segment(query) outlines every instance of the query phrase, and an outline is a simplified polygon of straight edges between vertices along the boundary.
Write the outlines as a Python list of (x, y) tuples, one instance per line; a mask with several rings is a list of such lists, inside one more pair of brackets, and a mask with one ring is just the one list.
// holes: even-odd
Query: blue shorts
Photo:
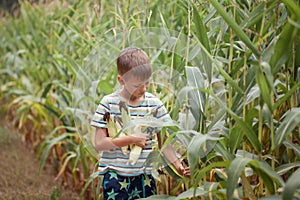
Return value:
[(142, 175), (130, 177), (126, 177), (118, 175), (115, 171), (110, 171), (106, 173), (105, 172), (103, 179), (103, 190), (104, 200), (129, 200), (134, 199), (145, 198), (156, 194), (156, 185), (155, 180), (152, 175)]

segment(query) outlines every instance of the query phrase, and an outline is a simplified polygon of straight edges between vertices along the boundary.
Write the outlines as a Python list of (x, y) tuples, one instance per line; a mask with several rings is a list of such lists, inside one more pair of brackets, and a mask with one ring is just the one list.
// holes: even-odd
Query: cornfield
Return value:
[[(173, 143), (183, 162), (190, 166), (191, 174), (190, 178), (178, 176), (171, 167), (160, 168), (163, 159), (148, 158), (157, 161), (156, 165), (161, 173), (156, 175), (159, 194), (147, 199), (238, 199), (283, 200), (300, 199), (300, 144), (300, 0), (259, 1), (241, 0), (216, 0), (202, 1), (180, 0), (162, 1), (158, 0), (148, 1), (127, 0), (109, 1), (101, 0), (95, 1), (77, 0), (20, 2), (13, 15), (1, 10), (0, 43), (1, 109), (6, 115), (18, 127), (39, 157), (41, 170), (46, 163), (51, 163), (57, 171), (56, 178), (63, 178), (65, 184), (75, 187), (80, 193), (82, 199), (101, 199), (101, 177), (97, 177), (97, 161), (99, 157), (93, 146), (94, 129), (89, 124), (100, 98), (118, 88), (117, 76), (115, 60), (120, 50), (127, 46), (133, 45), (144, 49), (150, 56), (154, 70), (150, 90), (163, 101), (176, 125), (162, 128), (162, 134), (170, 134), (166, 143)], [(159, 151), (152, 156), (159, 158)]]

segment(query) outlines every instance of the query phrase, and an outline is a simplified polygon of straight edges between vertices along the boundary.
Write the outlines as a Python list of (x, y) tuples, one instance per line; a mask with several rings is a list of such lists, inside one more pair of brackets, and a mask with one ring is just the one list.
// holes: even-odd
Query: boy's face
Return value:
[(145, 80), (141, 80), (138, 78), (134, 76), (130, 76), (125, 79), (124, 78), (123, 76), (119, 75), (118, 78), (120, 84), (124, 86), (124, 92), (126, 92), (126, 94), (130, 99), (131, 100), (135, 100), (143, 98), (145, 93), (148, 89), (150, 84), (150, 76), (149, 78)]

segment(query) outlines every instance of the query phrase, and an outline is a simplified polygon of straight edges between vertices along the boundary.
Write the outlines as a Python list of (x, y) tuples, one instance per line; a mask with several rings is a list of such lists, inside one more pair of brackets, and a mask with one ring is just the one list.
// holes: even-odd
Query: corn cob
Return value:
[[(119, 132), (122, 128), (120, 120), (117, 120), (116, 115), (114, 119), (112, 116), (109, 112), (106, 112), (104, 116), (104, 119), (107, 123), (108, 136), (112, 138), (116, 137)], [(124, 155), (127, 155), (127, 152), (128, 146), (123, 146), (125, 147), (121, 147), (121, 150)], [(125, 136), (125, 133), (121, 132), (118, 136), (118, 137), (122, 137)]]
[[(132, 165), (134, 165), (137, 161), (141, 154), (142, 150), (142, 148), (134, 144), (131, 144), (130, 147), (130, 151), (128, 163)], [(120, 101), (119, 106), (121, 113), (123, 124), (124, 126), (131, 121), (131, 117), (129, 113), (128, 109), (125, 103), (125, 102)], [(133, 128), (131, 128), (127, 130), (127, 134), (130, 135), (137, 131), (141, 131), (142, 130), (137, 130), (137, 127)]]
[[(137, 161), (141, 154), (142, 150), (142, 148), (134, 144), (131, 144), (130, 147), (130, 153), (128, 163), (132, 165), (134, 165)], [(136, 131), (140, 131), (140, 132), (142, 131), (137, 129), (140, 128), (138, 129), (142, 129), (140, 127), (133, 129)]]
[(142, 148), (136, 145), (133, 145), (131, 148), (128, 162), (129, 164), (134, 165), (137, 161), (141, 154), (142, 150)]

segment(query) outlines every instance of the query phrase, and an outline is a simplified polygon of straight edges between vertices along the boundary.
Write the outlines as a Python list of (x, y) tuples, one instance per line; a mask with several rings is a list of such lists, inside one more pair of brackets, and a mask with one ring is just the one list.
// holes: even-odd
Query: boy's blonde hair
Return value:
[(122, 50), (118, 58), (117, 59), (117, 64), (118, 74), (122, 76), (127, 75), (125, 76), (129, 76), (133, 75), (135, 77), (139, 78), (140, 80), (144, 80), (149, 79), (152, 73), (152, 69), (149, 57), (147, 55), (144, 51), (136, 47), (129, 47)]

